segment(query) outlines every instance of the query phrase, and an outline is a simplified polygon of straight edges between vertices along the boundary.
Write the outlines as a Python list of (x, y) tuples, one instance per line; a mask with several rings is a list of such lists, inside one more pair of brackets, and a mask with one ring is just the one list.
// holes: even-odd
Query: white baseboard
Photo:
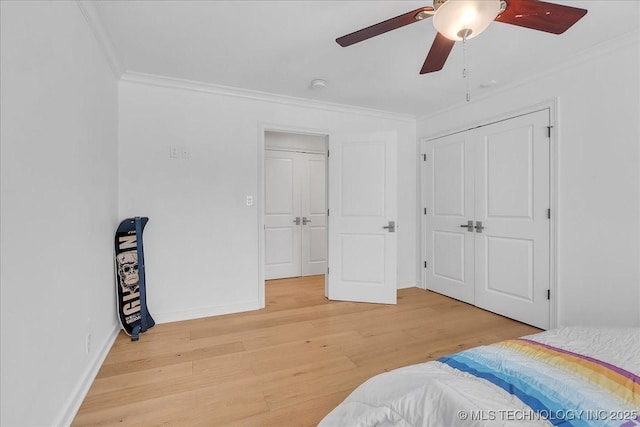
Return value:
[(113, 344), (121, 329), (117, 323), (98, 352), (96, 352), (94, 358), (89, 364), (84, 374), (72, 393), (67, 403), (64, 407), (56, 421), (53, 425), (62, 427), (71, 425), (98, 372), (107, 356)]
[(211, 306), (181, 311), (160, 313), (154, 312), (153, 315), (154, 320), (159, 324), (194, 319), (229, 314), (257, 310), (263, 308), (258, 300), (251, 301), (221, 306)]

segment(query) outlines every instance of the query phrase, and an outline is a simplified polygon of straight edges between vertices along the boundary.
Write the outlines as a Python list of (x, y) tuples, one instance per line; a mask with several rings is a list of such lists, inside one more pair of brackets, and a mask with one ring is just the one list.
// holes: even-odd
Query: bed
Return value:
[(432, 426), (436, 427), (479, 426), (640, 426), (640, 328), (590, 328), (568, 327), (474, 348), (424, 363), (405, 367), (378, 375), (368, 380), (357, 388), (319, 423), (319, 427), (393, 426), (404, 427)]

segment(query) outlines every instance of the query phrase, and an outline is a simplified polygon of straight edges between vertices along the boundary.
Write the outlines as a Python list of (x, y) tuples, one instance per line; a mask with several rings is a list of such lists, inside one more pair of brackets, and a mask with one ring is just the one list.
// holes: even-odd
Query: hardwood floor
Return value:
[(431, 360), (445, 354), (476, 346), (537, 332), (537, 329), (431, 292), (415, 288), (399, 290), (397, 306), (329, 301), (324, 298), (324, 276), (269, 281), (266, 286), (267, 308), (258, 311), (157, 325), (141, 336), (140, 342), (133, 342), (121, 332), (103, 364), (72, 425), (199, 426), (314, 426), (358, 385), (373, 375), (402, 366)]

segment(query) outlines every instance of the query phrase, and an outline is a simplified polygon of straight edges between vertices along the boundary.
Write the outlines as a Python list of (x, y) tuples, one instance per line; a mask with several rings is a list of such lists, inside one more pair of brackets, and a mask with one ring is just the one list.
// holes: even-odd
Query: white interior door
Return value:
[(329, 273), (327, 277), (327, 295), (329, 299), (396, 304), (397, 241), (395, 229), (384, 228), (397, 221), (397, 134), (388, 132), (371, 134), (336, 137), (330, 139), (329, 173), (330, 178), (329, 193)]
[(428, 289), (470, 303), (474, 303), (474, 229), (462, 226), (473, 222), (474, 217), (473, 146), (467, 142), (466, 132), (427, 142), (425, 152), (427, 157), (424, 163), (423, 184), (425, 190), (426, 224), (426, 258), (428, 263), (426, 271), (426, 283)]
[(301, 227), (295, 223), (300, 222), (300, 209), (298, 200), (300, 192), (299, 180), (295, 179), (296, 169), (295, 161), (297, 153), (293, 152), (266, 150), (264, 163), (265, 171), (265, 211), (264, 215), (265, 229), (265, 279), (269, 279), (300, 276), (301, 267)]
[(326, 272), (327, 237), (326, 232), (326, 159), (324, 154), (274, 150), (265, 150), (265, 280), (271, 279), (321, 274)]
[(301, 165), (300, 169), (301, 189), (301, 196), (302, 235), (301, 276), (326, 274), (327, 235), (326, 184), (326, 157), (321, 154), (301, 153), (300, 158)]
[(484, 228), (475, 234), (476, 261), (475, 266), (475, 304), (480, 307), (544, 329), (549, 328), (549, 302), (547, 294), (550, 278), (550, 221), (548, 217), (549, 199), (550, 147), (547, 129), (550, 114), (545, 110), (476, 129), (470, 133), (476, 149), (475, 172), (475, 221), (481, 221)]

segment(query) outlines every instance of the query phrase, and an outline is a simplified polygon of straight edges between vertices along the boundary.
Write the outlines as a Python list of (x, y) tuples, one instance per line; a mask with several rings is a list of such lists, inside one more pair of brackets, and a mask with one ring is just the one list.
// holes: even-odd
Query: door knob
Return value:
[(311, 220), (306, 218), (307, 217), (303, 217), (302, 220), (302, 225), (306, 225), (311, 222), (312, 222)]
[(300, 217), (296, 217), (294, 221), (293, 219), (293, 223), (295, 223), (295, 225), (300, 225)]
[(473, 232), (473, 228), (474, 228), (472, 219), (471, 221), (470, 219), (468, 222), (467, 220), (467, 224), (460, 225), (460, 227), (465, 228), (470, 232)]
[(396, 226), (395, 221), (389, 221), (387, 226), (384, 226), (381, 228), (386, 229), (390, 232), (395, 232), (395, 230)]
[(482, 231), (485, 227), (482, 225), (482, 221), (476, 221), (476, 227), (475, 225), (476, 230), (478, 233), (482, 233)]

